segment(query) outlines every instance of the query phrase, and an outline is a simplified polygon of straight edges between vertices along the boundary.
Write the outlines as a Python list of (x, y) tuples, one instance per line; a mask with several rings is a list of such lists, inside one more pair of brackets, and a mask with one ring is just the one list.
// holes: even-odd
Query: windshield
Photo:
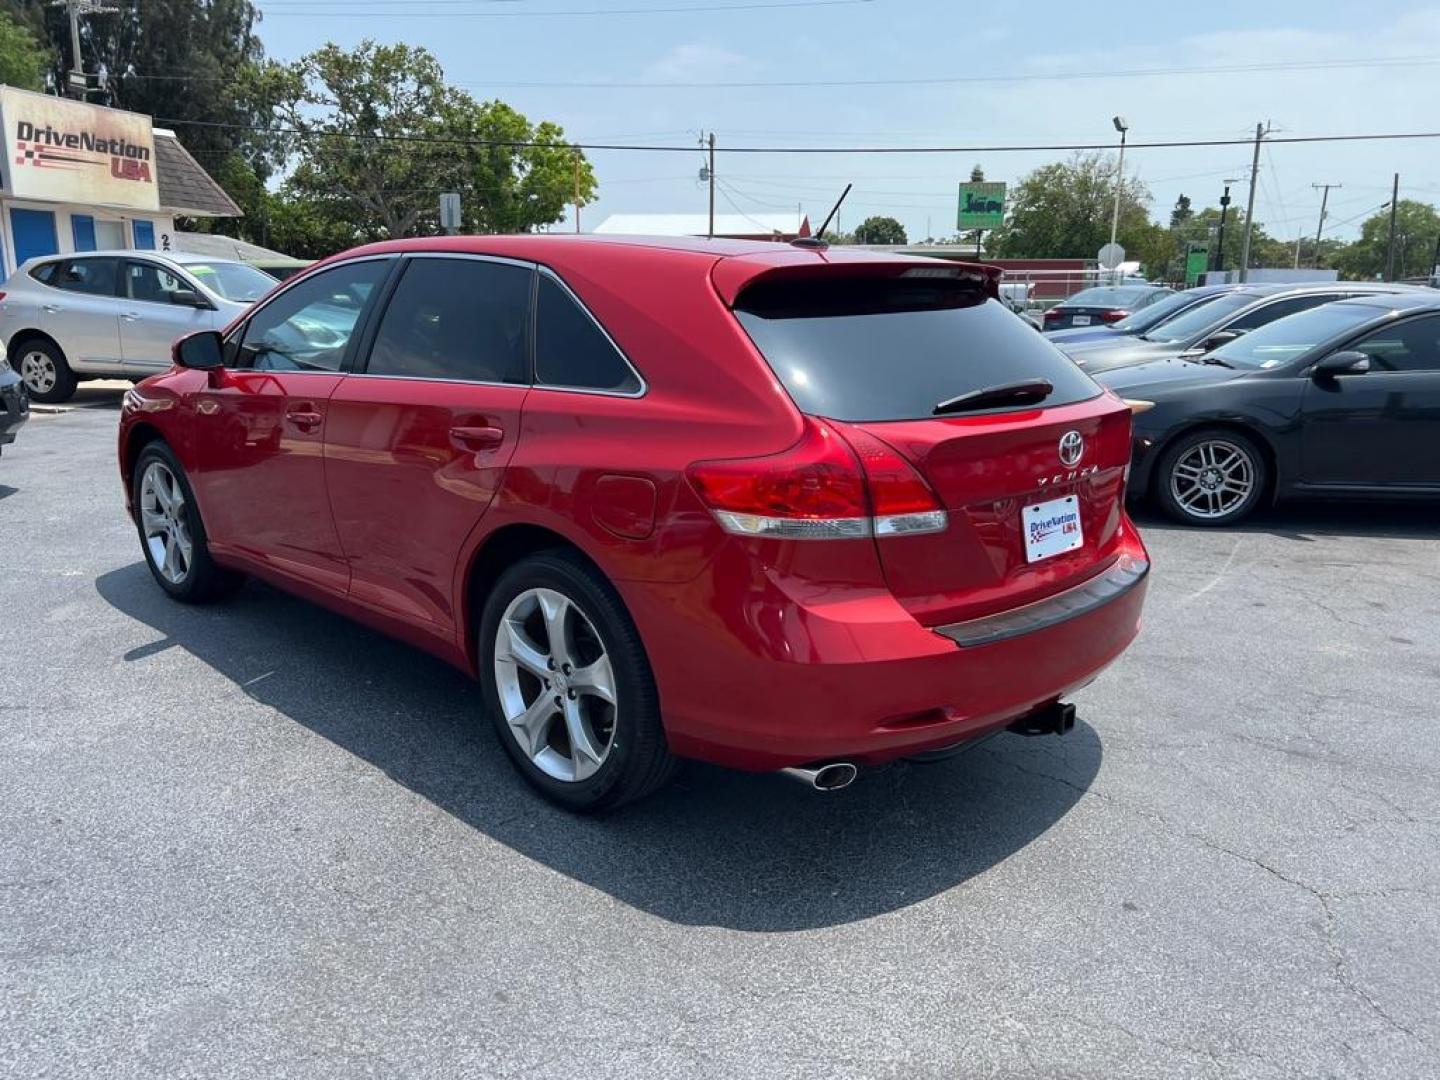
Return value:
[(1161, 343), (1177, 343), (1187, 341), (1258, 299), (1254, 293), (1242, 293), (1223, 294), (1214, 300), (1183, 312), (1160, 324), (1142, 335), (1144, 340)]
[(1217, 348), (1212, 354), (1235, 367), (1254, 368), (1272, 368), (1284, 364), (1337, 335), (1376, 317), (1383, 309), (1367, 304), (1330, 304), (1303, 311), (1267, 324)]
[(1220, 294), (1198, 298), (1192, 294), (1181, 292), (1166, 297), (1111, 325), (1111, 329), (1124, 333), (1142, 333), (1184, 310), (1209, 303)]
[(251, 266), (236, 262), (218, 261), (213, 263), (197, 263), (183, 264), (188, 271), (208, 289), (224, 299), (236, 302), (247, 303), (257, 300), (277, 283), (276, 279)]
[[(937, 406), (965, 394), (1027, 380), (1045, 380), (1054, 388), (1044, 401), (1046, 407), (1089, 399), (1099, 393), (1096, 384), (1033, 328), (978, 291), (948, 279), (826, 276), (798, 280), (760, 281), (746, 289), (735, 304), (735, 315), (803, 412), (846, 421), (889, 421), (932, 417)], [(1014, 409), (1017, 405), (1002, 403), (996, 409)]]
[(1128, 308), (1136, 303), (1153, 289), (1148, 286), (1122, 287), (1107, 286), (1085, 289), (1073, 295), (1063, 302), (1063, 306), (1070, 307), (1083, 306), (1087, 307)]

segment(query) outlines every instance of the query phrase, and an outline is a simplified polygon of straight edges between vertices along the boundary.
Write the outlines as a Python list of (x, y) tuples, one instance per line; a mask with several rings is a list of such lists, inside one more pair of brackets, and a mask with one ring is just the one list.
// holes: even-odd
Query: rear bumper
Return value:
[(1085, 684), (1121, 654), (1137, 634), (1147, 582), (1148, 557), (1137, 533), (1126, 521), (1119, 560), (1081, 586), (1041, 604), (958, 626), (1007, 632), (963, 646), (939, 629), (921, 626), (887, 592), (799, 597), (785, 594), (783, 579), (770, 576), (738, 595), (733, 611), (716, 610), (717, 596), (697, 582), (685, 587), (628, 586), (625, 591), (655, 669), (669, 742), (676, 753), (738, 768), (764, 770), (837, 758), (871, 764), (947, 746), (991, 732)]

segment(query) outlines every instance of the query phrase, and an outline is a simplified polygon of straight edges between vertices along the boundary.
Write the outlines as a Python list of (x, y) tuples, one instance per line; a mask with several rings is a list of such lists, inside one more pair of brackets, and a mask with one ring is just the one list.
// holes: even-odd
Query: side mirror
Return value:
[(1318, 361), (1311, 370), (1312, 377), (1331, 378), (1345, 374), (1363, 374), (1371, 369), (1371, 358), (1360, 351), (1348, 350), (1333, 353)]
[(189, 369), (210, 371), (222, 368), (224, 361), (222, 339), (219, 331), (208, 330), (196, 332), (181, 338), (174, 343), (172, 357), (176, 365)]
[(1207, 352), (1237, 339), (1243, 335), (1243, 331), (1231, 330), (1222, 330), (1213, 334), (1204, 341), (1200, 347), (1203, 351)]
[(174, 290), (169, 293), (169, 300), (171, 304), (199, 309), (209, 309), (213, 310), (214, 306), (196, 290), (186, 288)]

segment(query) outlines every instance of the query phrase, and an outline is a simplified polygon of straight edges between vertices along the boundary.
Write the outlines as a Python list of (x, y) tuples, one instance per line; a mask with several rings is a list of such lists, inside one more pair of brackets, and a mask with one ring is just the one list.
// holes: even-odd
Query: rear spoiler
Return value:
[(787, 258), (778, 263), (771, 257), (762, 263), (742, 257), (722, 259), (712, 268), (712, 280), (720, 296), (728, 307), (733, 307), (742, 292), (760, 282), (846, 276), (880, 276), (948, 278), (971, 283), (991, 299), (999, 299), (1003, 269), (995, 265), (924, 258), (869, 258), (857, 257), (834, 259), (835, 249), (829, 251), (832, 258), (818, 259), (812, 254), (797, 251), (793, 261)]

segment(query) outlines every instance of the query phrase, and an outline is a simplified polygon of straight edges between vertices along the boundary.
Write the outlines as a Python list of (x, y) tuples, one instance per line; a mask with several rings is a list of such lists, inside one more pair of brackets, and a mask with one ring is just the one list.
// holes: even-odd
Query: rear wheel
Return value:
[(171, 597), (184, 602), (201, 603), (232, 593), (244, 579), (214, 563), (209, 554), (204, 527), (182, 467), (164, 442), (152, 442), (141, 453), (136, 464), (132, 497), (142, 549), (155, 582)]
[(654, 680), (638, 634), (616, 591), (604, 578), (579, 556), (560, 550), (533, 554), (502, 574), (485, 602), (479, 633), (479, 662), (487, 703), (498, 737), (524, 777), (548, 798), (572, 810), (589, 812), (611, 808), (647, 795), (668, 780), (676, 764), (665, 743)]
[(13, 364), (33, 400), (48, 404), (56, 404), (69, 400), (74, 394), (78, 380), (58, 346), (48, 340), (32, 337), (18, 343)]
[(1164, 451), (1157, 465), (1154, 481), (1155, 494), (1160, 506), (1170, 517), (1187, 524), (1206, 526), (1221, 526), (1233, 524), (1248, 516), (1260, 504), (1269, 479), (1266, 459), (1257, 443), (1246, 435), (1231, 430), (1207, 429), (1184, 435)]

